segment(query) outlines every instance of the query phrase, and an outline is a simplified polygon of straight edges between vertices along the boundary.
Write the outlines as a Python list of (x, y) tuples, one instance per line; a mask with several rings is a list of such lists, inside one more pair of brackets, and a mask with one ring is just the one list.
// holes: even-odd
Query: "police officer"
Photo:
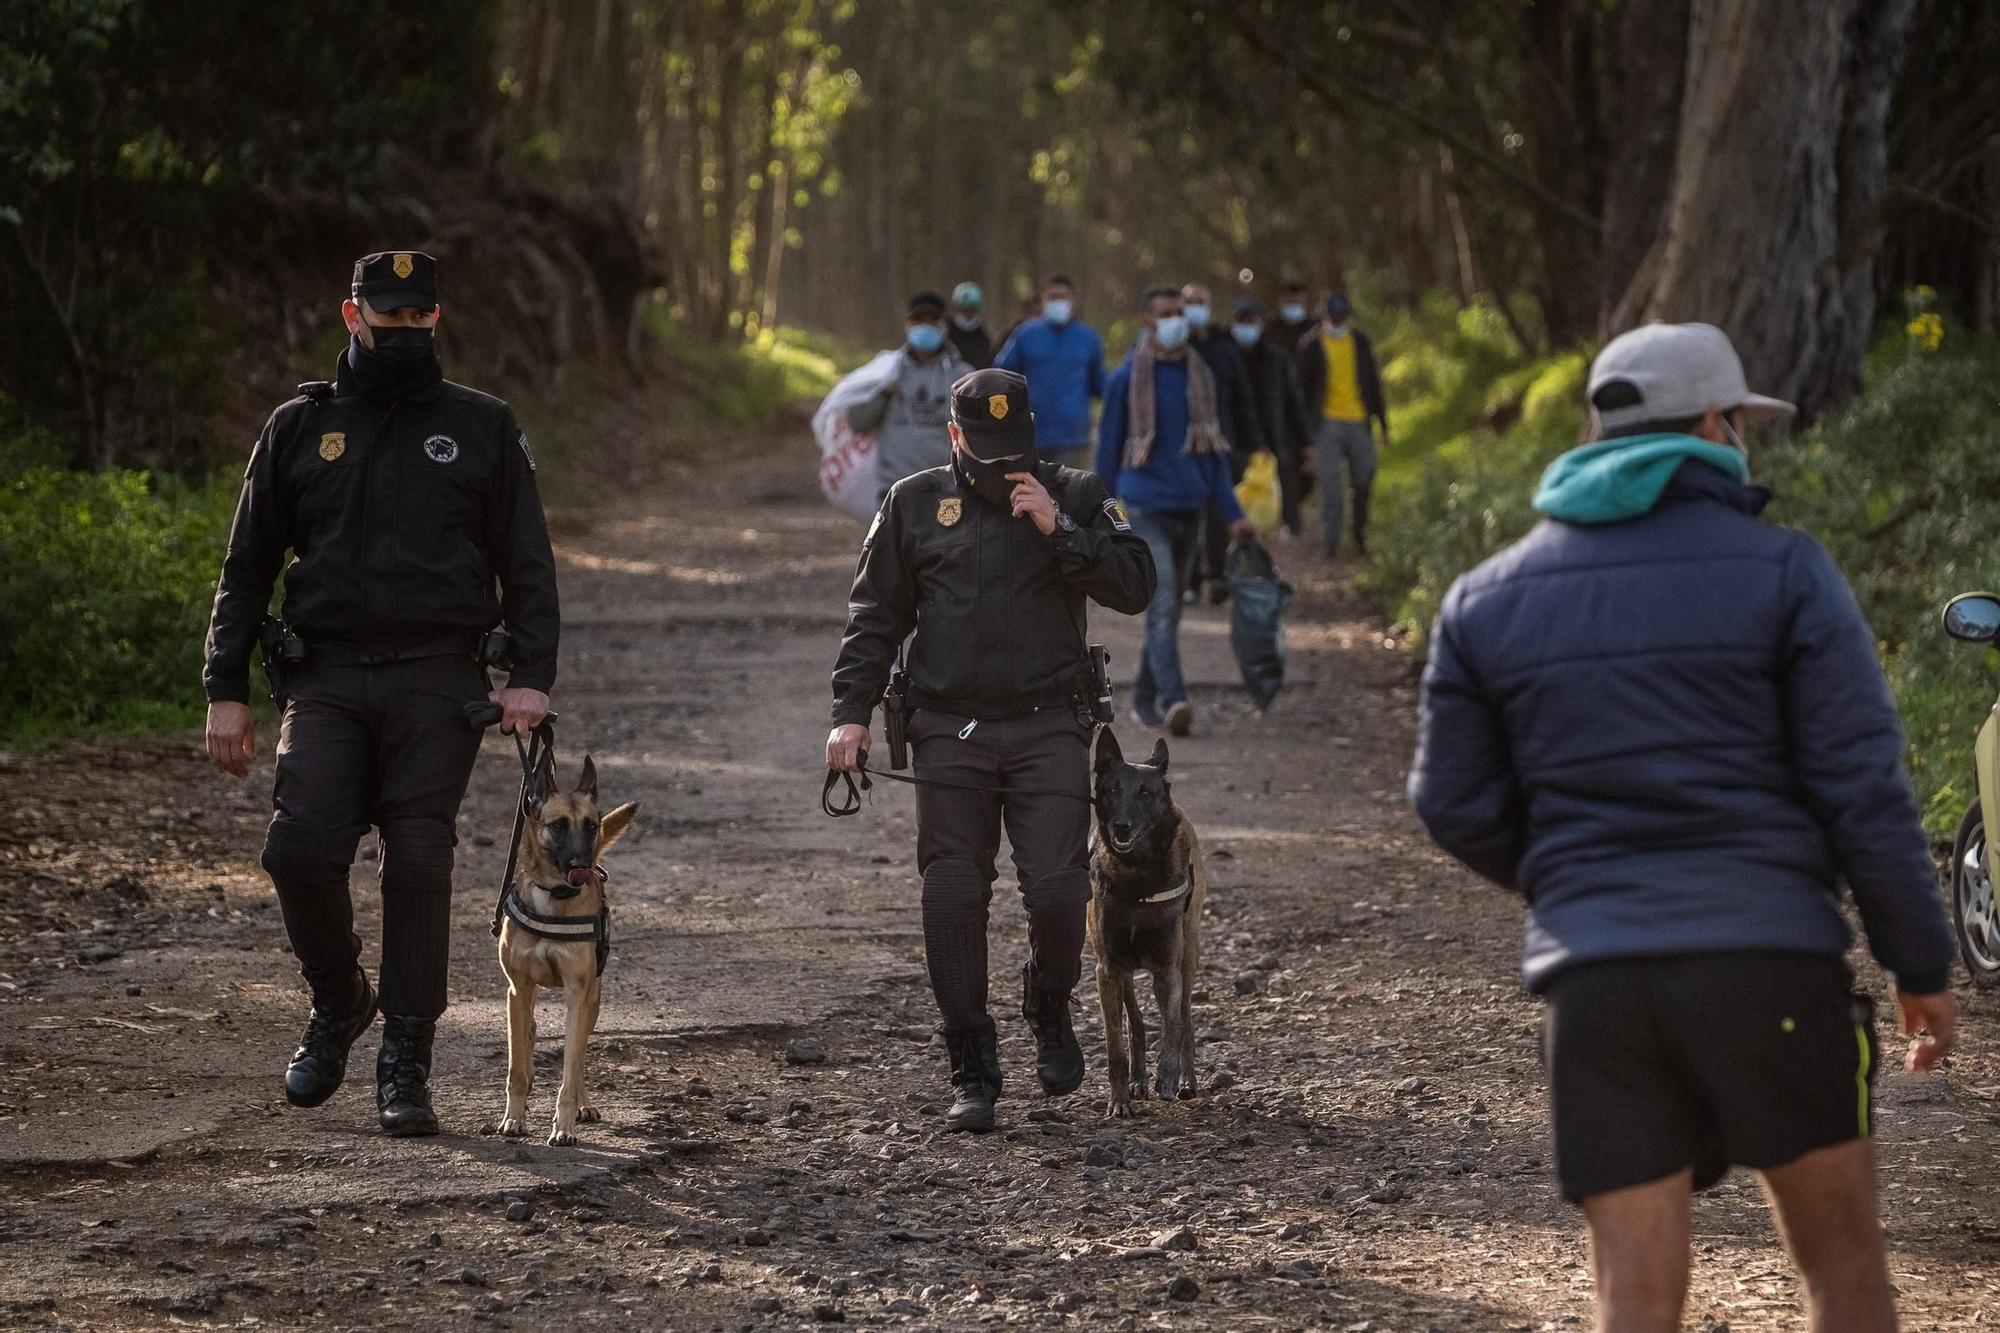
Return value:
[[(251, 454), (217, 588), (206, 646), (207, 750), (224, 771), (243, 777), (256, 752), (247, 702), (249, 663), (286, 550), (283, 667), (273, 685), (282, 710), (271, 822), (262, 856), (313, 1001), (310, 1021), (284, 1076), (287, 1100), (301, 1108), (321, 1104), (342, 1084), (349, 1047), (373, 1022), (379, 999), (360, 965), (347, 878), (358, 840), (371, 824), (380, 830), (383, 933), (379, 1007), (385, 1019), (377, 1066), (379, 1122), (392, 1136), (435, 1134), (428, 1084), (435, 1021), (445, 1008), (454, 823), (481, 740), (463, 709), (481, 699), (500, 704), (504, 731), (532, 729), (546, 714), (557, 661), (558, 605), (553, 557), (526, 439), (505, 402), (444, 380), (433, 337), (440, 311), (434, 258), (407, 250), (359, 259), (342, 313), (352, 336), (332, 381), (311, 382), (272, 415)], [(484, 636), (504, 619), (512, 644), (508, 688), (491, 690), (478, 656)]]
[(952, 463), (903, 478), (890, 489), (865, 541), (850, 599), (847, 630), (832, 678), (835, 702), (827, 751), (828, 768), (852, 773), (869, 740), (869, 724), (907, 635), (909, 737), (919, 784), (916, 796), (925, 952), (957, 1096), (946, 1120), (952, 1130), (989, 1131), (1002, 1082), (994, 1025), (988, 1014), (986, 922), (1001, 832), (1005, 827), (1029, 920), (1031, 958), (1024, 970), (1023, 1013), (1035, 1031), (1039, 1082), (1053, 1096), (1076, 1090), (1085, 1065), (1068, 1013), (1070, 992), (1079, 979), (1087, 900), (1089, 685), (1085, 598), (1129, 616), (1146, 608), (1156, 578), (1150, 554), (1095, 475), (1036, 459), (1027, 380), (1012, 371), (989, 369), (967, 374), (951, 387)]

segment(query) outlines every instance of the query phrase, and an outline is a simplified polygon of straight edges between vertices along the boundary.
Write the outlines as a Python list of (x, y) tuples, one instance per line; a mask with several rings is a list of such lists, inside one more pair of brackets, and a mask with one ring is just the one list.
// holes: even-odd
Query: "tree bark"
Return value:
[(1686, 47), (1689, 54), (1673, 170), (1658, 237), (1609, 320), (1611, 333), (1653, 319), (1712, 322), (1731, 334), (1753, 389), (1798, 402), (1808, 421), (1857, 387), (1873, 301), (1854, 298), (1850, 282), (1870, 275), (1882, 184), (1883, 79), (1892, 82), (1909, 13), (1908, 0), (1692, 0)]

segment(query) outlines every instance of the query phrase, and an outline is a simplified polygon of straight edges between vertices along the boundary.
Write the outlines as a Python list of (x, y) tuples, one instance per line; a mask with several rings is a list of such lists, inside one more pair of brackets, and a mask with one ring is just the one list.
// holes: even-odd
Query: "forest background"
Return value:
[(241, 460), (264, 414), (300, 380), (327, 374), (345, 339), (336, 308), (353, 255), (385, 246), (420, 246), (443, 258), (450, 372), (521, 402), (554, 486), (646, 468), (663, 452), (715, 462), (781, 438), (784, 414), (865, 348), (894, 342), (909, 292), (979, 280), (998, 328), (1051, 271), (1076, 276), (1083, 311), (1122, 356), (1146, 284), (1191, 279), (1269, 301), (1282, 277), (1349, 289), (1383, 349), (1397, 439), (1385, 469), (1380, 553), (1363, 577), (1415, 647), (1449, 578), (1527, 527), (1534, 475), (1580, 431), (1582, 366), (1603, 336), (1650, 318), (1706, 318), (1730, 330), (1757, 385), (1802, 403), (1803, 430), (1759, 445), (1755, 468), (1780, 491), (1772, 516), (1820, 534), (1848, 569), (1880, 634), (1935, 827), (1963, 800), (1971, 731), (1990, 700), (2000, 660), (1944, 644), (1933, 615), (1946, 594), (2000, 583), (2000, 402), (2000, 82), (2000, 14), (1982, 0), (1080, 0), (437, 0), (433, 1), (0, 0), (0, 745), (185, 723), (197, 715), (200, 634)]

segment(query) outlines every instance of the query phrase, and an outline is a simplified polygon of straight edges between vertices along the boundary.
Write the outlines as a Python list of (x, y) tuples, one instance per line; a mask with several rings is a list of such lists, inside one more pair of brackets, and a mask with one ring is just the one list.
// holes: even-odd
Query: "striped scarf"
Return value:
[(1184, 451), (1190, 455), (1227, 452), (1230, 447), (1219, 426), (1214, 379), (1203, 357), (1187, 344), (1170, 352), (1160, 349), (1148, 336), (1135, 349), (1128, 391), (1128, 428), (1122, 467), (1130, 469), (1143, 469), (1150, 457), (1156, 431), (1155, 364), (1161, 361), (1186, 361), (1188, 428)]

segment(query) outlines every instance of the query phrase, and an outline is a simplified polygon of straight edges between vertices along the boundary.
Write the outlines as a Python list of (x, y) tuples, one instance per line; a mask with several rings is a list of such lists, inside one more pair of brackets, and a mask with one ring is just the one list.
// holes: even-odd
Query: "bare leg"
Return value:
[(1597, 1333), (1677, 1333), (1688, 1281), (1692, 1171), (1684, 1170), (1664, 1179), (1588, 1197), (1582, 1203), (1589, 1227), (1597, 1309)]
[(1096, 971), (1098, 995), (1104, 1021), (1107, 1050), (1107, 1075), (1109, 1086), (1107, 1116), (1120, 1118), (1132, 1116), (1130, 1077), (1124, 1020), (1122, 979), (1110, 968), (1100, 963)]
[(1860, 1139), (1808, 1153), (1794, 1162), (1761, 1174), (1781, 1235), (1805, 1282), (1812, 1333), (1894, 1333), (1898, 1323), (1876, 1211), (1874, 1158), (1870, 1139)]
[(1130, 1027), (1130, 1067), (1128, 1072), (1130, 1096), (1143, 1099), (1148, 1095), (1147, 1078), (1147, 1034), (1143, 1013), (1139, 1005), (1134, 974), (1127, 973), (1123, 976), (1121, 995)]
[(508, 1037), (508, 1067), (505, 1109), (499, 1131), (507, 1137), (519, 1137), (526, 1133), (526, 1109), (532, 1083), (533, 1056), (536, 1032), (535, 1017), (535, 988), (532, 982), (516, 983), (510, 978), (507, 1002)]

